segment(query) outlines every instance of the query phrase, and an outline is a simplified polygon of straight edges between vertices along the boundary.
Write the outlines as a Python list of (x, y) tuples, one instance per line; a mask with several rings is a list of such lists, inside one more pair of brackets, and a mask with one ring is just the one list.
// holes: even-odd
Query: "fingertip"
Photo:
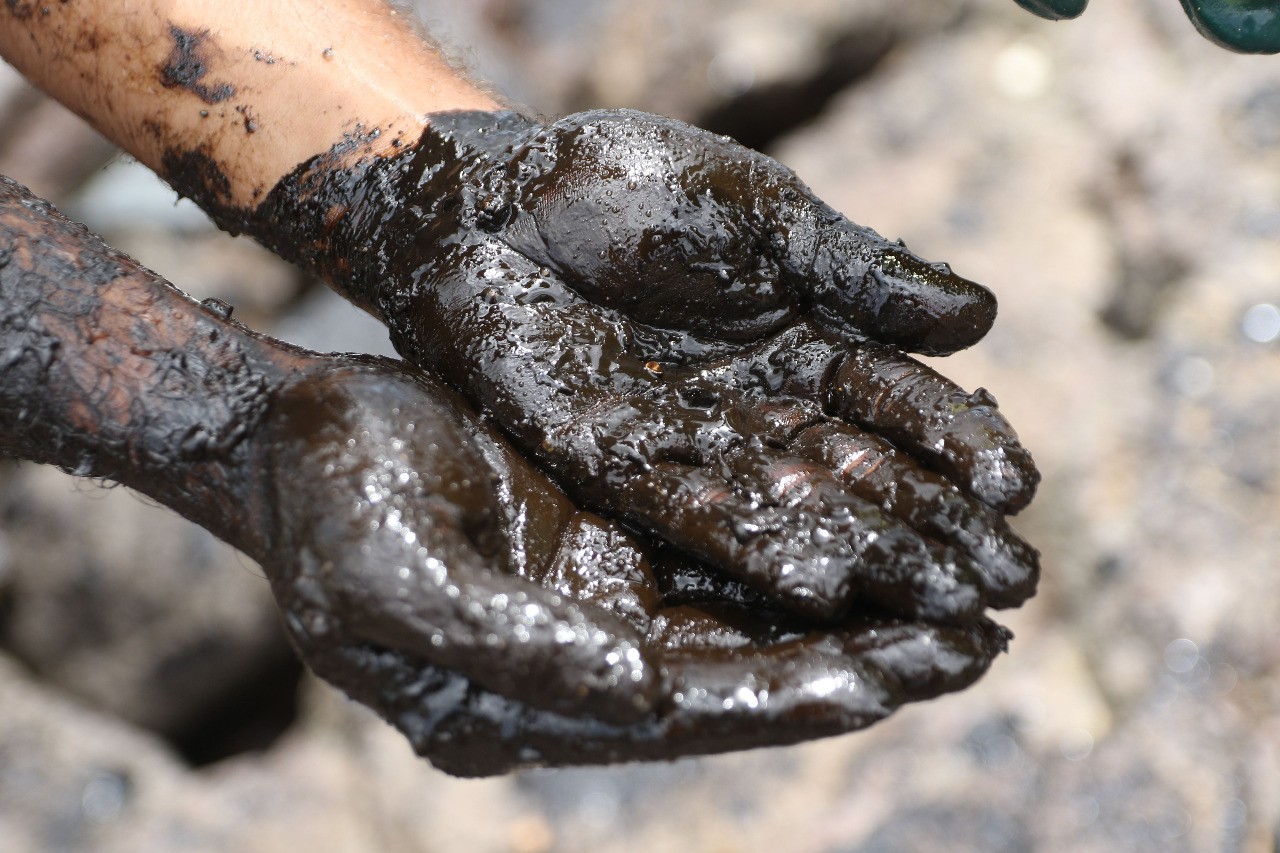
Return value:
[(878, 607), (908, 618), (946, 624), (968, 624), (980, 619), (986, 605), (979, 577), (973, 569), (962, 561), (942, 554), (918, 551), (902, 557), (902, 564), (883, 577), (868, 579), (865, 596)]
[(1035, 496), (1041, 476), (1029, 451), (1019, 444), (1004, 444), (991, 447), (977, 454), (966, 485), (971, 494), (979, 500), (1006, 515), (1014, 515), (1026, 507)]
[(999, 308), (994, 294), (985, 287), (955, 274), (947, 264), (926, 262), (899, 244), (860, 234), (855, 239), (864, 243), (859, 250), (853, 246), (854, 236), (833, 241), (821, 247), (812, 273), (819, 283), (815, 285), (814, 313), (824, 324), (843, 335), (869, 339), (909, 351), (932, 355), (946, 355), (978, 342), (993, 326)]
[(1003, 417), (994, 398), (983, 388), (969, 394), (925, 365), (888, 347), (869, 344), (857, 347), (838, 370), (828, 389), (829, 404), (837, 416), (879, 434), (948, 478), (969, 495), (1000, 512), (1012, 515), (1027, 505), (1034, 496), (1040, 477), (1030, 452), (1023, 447), (1009, 422)]
[(1018, 607), (1035, 594), (1040, 576), (1040, 552), (1024, 540), (1001, 519), (995, 519), (991, 529), (978, 535), (969, 546), (969, 552), (979, 570), (979, 577), (988, 608), (1003, 609)]
[(931, 355), (946, 355), (973, 345), (983, 338), (994, 324), (999, 309), (995, 295), (986, 287), (956, 275), (946, 264), (928, 263), (903, 250), (883, 253), (870, 275), (880, 293), (870, 336), (906, 350)]
[(924, 699), (961, 689), (971, 684), (987, 671), (996, 656), (1006, 651), (1011, 634), (1004, 628), (984, 618), (962, 628), (915, 623), (889, 626), (879, 632), (887, 635), (863, 655), (869, 662), (901, 684), (905, 700)]

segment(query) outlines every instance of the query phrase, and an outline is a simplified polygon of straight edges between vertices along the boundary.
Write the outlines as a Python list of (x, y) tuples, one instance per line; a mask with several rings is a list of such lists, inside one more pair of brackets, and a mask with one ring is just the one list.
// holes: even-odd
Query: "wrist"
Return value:
[(420, 275), (461, 232), (498, 228), (510, 213), (511, 193), (506, 175), (512, 154), (539, 125), (513, 111), (460, 111), (432, 114), (425, 129), (412, 142), (394, 141), (388, 154), (380, 151), (381, 131), (350, 136), (327, 152), (303, 163), (277, 183), (257, 206), (248, 211), (226, 206), (206, 206), (220, 226), (229, 231), (249, 233), (277, 253), (317, 275), (364, 310), (386, 319), (401, 296), (415, 284), (407, 278)]

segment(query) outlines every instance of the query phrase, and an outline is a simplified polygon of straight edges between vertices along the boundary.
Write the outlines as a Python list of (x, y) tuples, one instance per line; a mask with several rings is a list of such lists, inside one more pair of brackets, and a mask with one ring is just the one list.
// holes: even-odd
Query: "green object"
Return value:
[(1183, 7), (1201, 34), (1219, 46), (1241, 53), (1272, 54), (1280, 52), (1280, 0), (1181, 0)]
[[(1043, 18), (1054, 20), (1059, 20), (1075, 18), (1081, 15), (1088, 4), (1088, 0), (1014, 0), (1022, 7)], [(1185, 5), (1192, 0), (1183, 0)]]

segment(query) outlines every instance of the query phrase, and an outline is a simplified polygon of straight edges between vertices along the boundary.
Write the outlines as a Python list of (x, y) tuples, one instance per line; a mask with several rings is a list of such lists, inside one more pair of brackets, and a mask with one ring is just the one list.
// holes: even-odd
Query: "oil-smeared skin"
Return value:
[[(448, 405), (418, 391), (397, 410), (394, 388), (381, 398), (374, 383), (356, 413), (367, 418), (342, 422), (342, 434), (322, 429), (347, 415), (340, 387), (326, 394), (325, 384), (340, 364), (257, 338), (230, 324), (214, 310), (195, 304), (4, 178), (0, 181), (0, 452), (59, 466), (80, 475), (112, 479), (145, 492), (274, 568), (273, 581), (341, 568), (328, 593), (353, 598), (333, 603), (364, 639), (393, 647), (423, 645), (432, 661), (464, 671), (483, 685), (540, 707), (586, 709), (604, 719), (626, 722), (649, 709), (657, 686), (655, 671), (640, 658), (634, 628), (604, 613), (596, 620), (526, 584), (510, 582), (488, 589), (489, 559), (499, 521), (490, 517), (494, 498), (484, 459), (446, 427), (435, 428)], [(397, 494), (376, 492), (383, 478), (399, 476), (406, 465), (381, 444), (362, 457), (356, 444), (383, 420), (416, 418), (434, 457), (430, 482), (391, 483)], [(311, 493), (317, 480), (280, 469), (278, 481), (259, 483), (257, 472), (308, 452), (298, 468), (326, 477), (333, 493), (327, 504)], [(316, 450), (288, 443), (277, 436), (296, 420), (331, 442)], [(414, 572), (423, 590), (404, 600), (402, 569)], [(521, 644), (490, 644), (505, 631), (522, 635)], [(282, 505), (294, 515), (266, 522)], [(521, 648), (541, 657), (541, 665), (520, 655)]]
[[(0, 452), (58, 466), (77, 475), (107, 478), (146, 490), (157, 499), (227, 540), (251, 549), (251, 532), (227, 527), (241, 501), (252, 504), (252, 496), (210, 482), (232, 481), (245, 460), (246, 442), (264, 413), (271, 390), (267, 377), (288, 354), (261, 346), (253, 337), (229, 335), (214, 313), (182, 298), (129, 259), (117, 253), (6, 178), (0, 177)], [(143, 383), (154, 391), (142, 398), (130, 390)]]
[[(292, 635), (315, 671), (383, 714), (441, 769), (460, 775), (491, 775), (519, 766), (598, 763), (663, 758), (793, 742), (862, 728), (906, 702), (962, 687), (980, 675), (1008, 640), (1004, 631), (985, 619), (961, 629), (853, 612), (836, 627), (821, 629), (769, 608), (745, 608), (714, 574), (696, 600), (667, 599), (636, 542), (610, 522), (578, 510), (544, 478), (422, 376), (413, 381), (373, 363), (339, 369), (291, 388), (260, 455), (268, 482), (287, 481), (285, 472), (321, 469), (335, 474), (309, 483), (307, 502), (273, 521), (283, 574), (273, 579)], [(517, 638), (532, 595), (546, 588), (563, 597), (567, 607), (610, 611), (621, 625), (596, 612), (593, 621), (634, 642), (648, 673), (660, 673), (646, 703), (619, 707), (606, 689), (585, 697), (581, 688), (598, 682), (601, 674), (560, 647)], [(434, 537), (463, 529), (469, 502), (484, 503), (503, 533), (485, 549), (488, 564), (518, 576), (487, 575), (488, 594), (463, 590), (471, 603), (499, 598), (510, 608), (480, 621), (432, 616), (453, 601), (415, 552), (422, 547), (465, 570), (469, 549), (433, 549)], [(472, 658), (496, 637), (495, 671), (482, 673)], [(351, 501), (352, 492), (368, 494), (371, 481), (386, 489), (373, 502)], [(436, 642), (460, 649), (452, 666), (441, 664)], [(420, 611), (417, 621), (403, 618), (406, 588)], [(437, 495), (420, 479), (432, 466)], [(470, 469), (469, 449), (489, 465)], [(688, 575), (700, 570), (684, 564), (667, 570)], [(288, 507), (286, 492), (278, 492), (270, 504)], [(599, 652), (594, 661), (609, 664), (609, 652)], [(478, 566), (472, 583), (485, 583)]]
[(516, 767), (657, 759), (800, 741), (865, 727), (903, 704), (965, 687), (982, 674), (1007, 643), (1008, 633), (985, 618), (958, 628), (858, 611), (824, 628), (785, 614), (666, 546), (656, 574), (639, 542), (610, 521), (580, 510), (479, 420), (456, 395), (406, 365), (381, 359), (314, 355), (254, 335), (215, 310), (197, 305), (6, 179), (0, 181), (0, 451), (120, 480), (188, 515), (256, 558), (266, 569), (292, 639), (312, 669), (395, 724), (436, 766), (461, 776), (491, 775)]
[[(640, 627), (592, 607), (584, 607), (533, 582), (510, 576), (516, 566), (534, 568), (550, 543), (543, 529), (569, 513), (503, 513), (510, 488), (500, 481), (479, 445), (491, 443), (443, 390), (405, 376), (401, 369), (375, 362), (362, 366), (333, 365), (331, 370), (292, 384), (275, 398), (272, 421), (254, 459), (264, 472), (273, 518), (270, 552), (281, 579), (276, 585), (292, 631), (305, 649), (336, 631), (382, 647), (410, 651), (498, 693), (536, 707), (628, 724), (650, 714), (660, 688), (656, 669), (642, 655)], [(297, 472), (325, 472), (307, 483), (306, 501), (292, 501)], [(534, 560), (528, 556), (528, 539), (535, 538)]]
[(904, 701), (927, 699), (971, 684), (1003, 648), (1008, 635), (986, 619), (962, 628), (870, 618), (851, 621), (850, 627), (764, 644), (712, 612), (678, 608), (661, 618), (657, 640), (675, 646), (663, 659), (672, 679), (670, 704), (646, 723), (623, 727), (532, 710), (480, 689), (454, 673), (420, 666), (400, 655), (368, 647), (339, 647), (325, 662), (325, 676), (336, 684), (355, 683), (349, 694), (380, 711), (438, 768), (457, 776), (489, 776), (519, 767), (655, 760), (795, 743), (861, 729), (888, 715)]
[(170, 23), (169, 31), (173, 42), (173, 48), (166, 61), (159, 70), (159, 79), (166, 88), (182, 88), (195, 95), (208, 105), (218, 104), (231, 98), (237, 93), (235, 87), (227, 83), (211, 83), (206, 81), (208, 60), (202, 54), (204, 44), (210, 35), (207, 30), (191, 31)]
[[(200, 195), (199, 182), (179, 173), (169, 178), (204, 202), (227, 229), (248, 232), (329, 279), (345, 295), (384, 319), (401, 354), (447, 378), (580, 502), (666, 539), (803, 614), (832, 619), (862, 600), (907, 616), (967, 623), (991, 604), (1017, 603), (1035, 587), (1036, 555), (1003, 526), (986, 539), (1012, 542), (993, 563), (992, 549), (957, 531), (977, 523), (923, 523), (918, 509), (899, 511), (891, 493), (863, 487), (790, 446), (801, 428), (824, 423), (843, 435), (890, 426), (900, 452), (882, 457), (895, 480), (931, 467), (998, 512), (1017, 510), (1031, 498), (1039, 474), (988, 397), (968, 403), (990, 429), (975, 429), (950, 402), (958, 390), (941, 379), (929, 386), (937, 398), (901, 394), (850, 426), (832, 390), (838, 367), (863, 363), (847, 355), (869, 338), (925, 352), (948, 352), (978, 340), (994, 319), (995, 301), (987, 291), (846, 220), (814, 197), (791, 172), (767, 157), (678, 122), (628, 111), (582, 113), (545, 126), (511, 113), (438, 113), (419, 142), (388, 158), (352, 156), (355, 139), (285, 178), (255, 211), (232, 210)], [(798, 334), (808, 337), (817, 351), (805, 364), (779, 369), (779, 340)]]

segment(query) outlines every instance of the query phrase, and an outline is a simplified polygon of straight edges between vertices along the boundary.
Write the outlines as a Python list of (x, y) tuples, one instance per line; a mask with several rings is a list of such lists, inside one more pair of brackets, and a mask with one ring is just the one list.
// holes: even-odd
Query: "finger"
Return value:
[[(907, 702), (923, 700), (968, 686), (986, 671), (994, 657), (1006, 648), (1007, 632), (986, 620), (964, 628), (872, 620), (835, 631), (788, 637), (744, 653), (741, 647), (725, 653), (733, 628), (718, 614), (703, 614), (684, 608), (665, 630), (681, 637), (681, 647), (663, 658), (671, 677), (673, 705), (666, 715), (667, 745), (686, 745), (690, 750), (713, 751), (795, 742), (864, 728)], [(705, 649), (692, 645), (688, 637), (699, 633), (711, 642)], [(745, 630), (738, 641), (747, 642), (752, 634)]]
[(646, 559), (633, 540), (614, 524), (589, 513), (576, 513), (561, 530), (556, 549), (550, 560), (527, 575), (539, 587), (557, 592), (568, 599), (615, 614), (640, 631), (646, 631), (659, 604), (657, 585)]
[(436, 665), (456, 671), (488, 689), (528, 705), (573, 716), (585, 716), (616, 723), (633, 722), (649, 714), (660, 686), (660, 677), (642, 656), (640, 638), (630, 624), (600, 609), (570, 601), (520, 579), (493, 573), (478, 560), (467, 561), (465, 547), (439, 548), (447, 574), (431, 563), (386, 571), (384, 564), (360, 566), (358, 585), (343, 596), (342, 604), (350, 630), (366, 641), (415, 655)]
[(593, 722), (543, 712), (484, 689), (457, 672), (433, 666), (400, 651), (363, 644), (320, 640), (300, 649), (314, 673), (352, 699), (367, 706), (402, 733), (416, 752), (442, 771), (461, 777), (472, 778), (498, 775), (535, 760), (514, 733), (526, 720), (544, 718), (560, 722), (566, 732)]
[(1039, 574), (1038, 553), (1011, 529), (1001, 514), (985, 504), (970, 498), (942, 475), (924, 468), (880, 438), (831, 420), (803, 430), (790, 444), (789, 451), (821, 465), (857, 496), (880, 507), (925, 536), (951, 545), (972, 559), (987, 605), (1000, 608), (1018, 606), (1034, 594)]
[(850, 494), (820, 466), (760, 448), (745, 448), (727, 455), (719, 472), (664, 462), (631, 479), (624, 493), (626, 505), (656, 533), (692, 555), (709, 562), (792, 611), (828, 621), (847, 611), (857, 601), (869, 602), (900, 614), (944, 621), (973, 621), (984, 607), (975, 570), (967, 558), (942, 545), (928, 541), (875, 506)]
[(899, 242), (891, 242), (855, 224), (799, 189), (782, 190), (783, 199), (790, 193), (792, 209), (779, 215), (793, 223), (785, 239), (783, 270), (791, 287), (809, 303), (816, 318), (827, 328), (847, 338), (870, 339), (907, 350), (941, 356), (973, 345), (990, 330), (998, 310), (994, 295), (984, 287), (954, 274), (946, 264), (925, 262)]
[[(1016, 606), (1033, 594), (1038, 575), (1038, 553), (1014, 533), (999, 512), (966, 494), (944, 476), (921, 465), (919, 461), (899, 452), (883, 438), (821, 415), (802, 399), (766, 398), (751, 402), (746, 432), (762, 437), (788, 454), (815, 463), (829, 473), (852, 494), (872, 504), (927, 537), (955, 548), (969, 557), (978, 574), (988, 606)], [(806, 362), (804, 346), (788, 351), (789, 357)], [(786, 384), (789, 379), (775, 376), (776, 384)]]
[(828, 404), (835, 415), (886, 437), (902, 450), (926, 462), (981, 501), (1003, 513), (1017, 513), (1032, 499), (1040, 476), (1029, 453), (1021, 446), (1012, 427), (999, 412), (996, 402), (984, 388), (969, 394), (926, 366), (887, 347), (869, 344), (855, 347), (833, 377), (828, 392)]
[(1043, 18), (1051, 20), (1060, 20), (1076, 18), (1084, 12), (1089, 0), (1014, 0), (1018, 5)]
[(562, 595), (570, 600), (593, 606), (621, 617), (642, 633), (648, 630), (651, 615), (660, 602), (656, 582), (645, 554), (635, 540), (614, 523), (576, 507), (542, 472), (537, 470), (508, 443), (485, 430), (474, 434), (476, 447), (495, 476), (494, 494), (509, 556), (507, 564), (512, 572), (542, 588)]
[[(276, 400), (268, 460), (275, 488), (290, 487), (301, 474), (308, 484), (307, 500), (277, 493), (280, 561), (296, 563), (281, 597), (326, 611), (334, 629), (457, 671), (489, 689), (535, 706), (618, 721), (634, 720), (648, 711), (660, 687), (660, 675), (641, 656), (639, 633), (622, 619), (497, 571), (500, 553), (488, 534), (493, 524), (492, 479), (453, 408), (425, 386), (385, 369), (346, 369), (332, 371), (297, 383)], [(316, 606), (314, 590), (325, 600)]]
[[(857, 496), (884, 509), (926, 537), (948, 543), (967, 555), (977, 572), (977, 582), (987, 606), (999, 608), (1017, 607), (1033, 594), (1039, 575), (1039, 555), (995, 511), (965, 496), (944, 478), (909, 464), (904, 472), (891, 447), (867, 434), (828, 436), (826, 427), (801, 436), (791, 450), (832, 470)], [(651, 553), (652, 569), (663, 606), (736, 604), (761, 613), (776, 608), (776, 603), (753, 588), (669, 546)]]
[(645, 722), (623, 725), (540, 710), (488, 690), (456, 672), (429, 665), (403, 653), (360, 644), (342, 644), (320, 649), (308, 660), (318, 675), (375, 711), (404, 735), (416, 752), (444, 772), (466, 778), (495, 776), (522, 767), (604, 764), (633, 760), (678, 758), (683, 753), (663, 747), (663, 730), (656, 712)]
[[(967, 559), (919, 541), (921, 537), (864, 501), (852, 499), (833, 480), (769, 468), (770, 453), (757, 464), (737, 455), (738, 471), (716, 466), (727, 452), (749, 443), (752, 430), (767, 426), (752, 403), (743, 405), (736, 390), (674, 372), (668, 383), (659, 365), (640, 365), (630, 351), (629, 326), (582, 302), (559, 283), (499, 246), (472, 249), (455, 263), (455, 274), (433, 289), (439, 319), (432, 327), (469, 330), (461, 336), (422, 333), (418, 339), (446, 375), (460, 376), (478, 406), (488, 410), (578, 498), (592, 507), (632, 521), (802, 611), (828, 617), (840, 612), (857, 595), (865, 595), (896, 612), (939, 619), (972, 619), (983, 606)], [(763, 496), (781, 489), (783, 477), (800, 487), (790, 505), (772, 505)], [(750, 523), (759, 512), (767, 515), (767, 525)]]
[(801, 323), (765, 342), (743, 357), (723, 363), (724, 381), (732, 381), (750, 393), (815, 401), (829, 413), (889, 439), (899, 450), (941, 472), (966, 493), (1002, 512), (1017, 512), (1031, 500), (1040, 477), (1028, 452), (1022, 447), (1012, 426), (999, 414), (995, 401), (984, 390), (969, 394), (924, 365), (885, 346), (866, 344), (850, 347), (832, 341), (812, 325)]
[(663, 712), (647, 722), (624, 727), (537, 711), (490, 694), (446, 672), (414, 669), (401, 659), (358, 649), (344, 649), (340, 655), (357, 686), (371, 673), (385, 686), (370, 703), (405, 734), (417, 750), (444, 771), (463, 776), (493, 775), (520, 766), (580, 765), (664, 759), (765, 746), (782, 745), (854, 731), (881, 719), (905, 702), (922, 700), (966, 687), (982, 675), (1007, 644), (1008, 632), (986, 620), (961, 628), (869, 620), (829, 634), (782, 635), (769, 645), (753, 648), (762, 630), (723, 615), (681, 607), (654, 639), (678, 635), (683, 639), (667, 656), (674, 686)]

